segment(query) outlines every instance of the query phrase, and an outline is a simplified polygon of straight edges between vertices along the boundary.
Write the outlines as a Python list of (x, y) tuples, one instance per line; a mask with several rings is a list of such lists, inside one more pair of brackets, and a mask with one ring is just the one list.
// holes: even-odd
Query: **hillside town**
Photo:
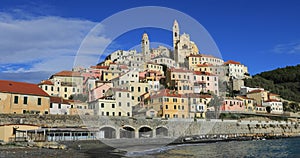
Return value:
[(231, 60), (224, 61), (219, 57), (201, 53), (200, 48), (191, 40), (190, 35), (185, 33), (181, 34), (179, 23), (175, 20), (173, 26), (173, 48), (171, 49), (164, 46), (160, 46), (156, 48), (150, 48), (151, 36), (144, 32), (141, 38), (141, 53), (134, 50), (118, 50), (113, 52), (97, 65), (93, 65), (87, 68), (81, 67), (76, 67), (71, 70), (64, 70), (56, 73), (36, 84), (3, 80), (0, 80), (0, 114), (28, 114), (51, 115), (94, 115), (110, 117), (132, 117), (172, 119), (199, 119), (209, 117), (209, 113), (213, 113), (217, 111), (220, 113), (239, 113), (258, 114), (283, 115), (283, 100), (279, 95), (271, 93), (266, 89), (255, 87), (248, 87), (244, 86), (244, 79), (251, 78), (247, 66), (239, 62)]

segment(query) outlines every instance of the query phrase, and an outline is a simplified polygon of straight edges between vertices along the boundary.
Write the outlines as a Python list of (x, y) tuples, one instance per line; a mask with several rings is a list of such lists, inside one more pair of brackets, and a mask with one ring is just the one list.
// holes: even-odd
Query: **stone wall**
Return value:
[(167, 120), (155, 119), (143, 119), (123, 117), (112, 117), (88, 116), (88, 115), (80, 117), (81, 116), (59, 115), (27, 115), (5, 114), (0, 114), (0, 125), (11, 124), (32, 124), (37, 125), (43, 127), (92, 127), (94, 128), (111, 127), (118, 130), (127, 125), (137, 131), (142, 127), (148, 127), (154, 131), (159, 127), (164, 127), (168, 129), (168, 135), (171, 137), (194, 135), (215, 134), (244, 134), (267, 133), (271, 134), (294, 133), (300, 133), (300, 129), (297, 122), (275, 121), (263, 121), (245, 120), (241, 121), (235, 120), (213, 120), (215, 119), (208, 120), (200, 119), (196, 120), (190, 119), (171, 119)]

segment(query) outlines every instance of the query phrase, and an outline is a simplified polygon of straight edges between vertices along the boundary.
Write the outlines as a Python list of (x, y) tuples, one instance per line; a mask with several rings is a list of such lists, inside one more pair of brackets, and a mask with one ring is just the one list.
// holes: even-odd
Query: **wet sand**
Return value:
[(0, 146), (0, 158), (31, 158), (52, 157), (58, 158), (62, 157), (67, 158), (71, 158), (75, 157), (78, 158), (103, 157), (116, 158), (123, 157), (119, 155), (123, 153), (121, 152), (116, 153), (114, 148), (108, 146), (101, 142), (97, 140), (93, 140), (95, 141), (78, 141), (60, 142), (60, 144), (63, 144), (67, 146), (67, 149), (51, 149), (32, 147), (21, 147), (17, 146), (9, 145)]

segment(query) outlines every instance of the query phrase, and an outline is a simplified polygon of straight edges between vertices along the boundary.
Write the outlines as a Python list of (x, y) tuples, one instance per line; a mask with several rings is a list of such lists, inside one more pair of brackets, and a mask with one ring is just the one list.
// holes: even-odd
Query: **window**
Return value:
[(106, 116), (109, 116), (109, 112), (106, 112)]
[(58, 109), (61, 109), (61, 104), (58, 104)]
[(166, 105), (166, 109), (168, 109), (168, 105)]
[(134, 87), (131, 87), (131, 92), (135, 91), (134, 90)]
[(51, 87), (51, 91), (53, 91), (53, 87)]
[(128, 94), (127, 92), (127, 98), (131, 97), (130, 96), (129, 92)]
[(24, 96), (23, 104), (27, 104), (28, 100), (28, 97), (26, 96)]
[(112, 116), (115, 116), (115, 112), (112, 112)]
[(58, 93), (60, 90), (60, 88), (58, 86), (57, 89)]
[(112, 108), (115, 108), (115, 104), (112, 104)]
[(182, 106), (182, 110), (184, 110), (184, 106)]
[(119, 105), (120, 108), (122, 104), (121, 103), (121, 102), (118, 103)]
[(128, 101), (127, 103), (127, 107), (130, 107), (130, 103)]
[(45, 90), (47, 91), (48, 90), (48, 86), (45, 86)]
[(121, 91), (119, 94), (119, 97), (121, 97)]
[(102, 111), (101, 115), (104, 116), (104, 112)]
[(38, 98), (37, 105), (41, 105), (41, 98)]
[(53, 108), (53, 103), (50, 103), (50, 108)]
[(18, 101), (19, 97), (18, 96), (14, 96), (14, 103), (17, 104), (18, 104)]
[(104, 103), (101, 103), (101, 108), (104, 108)]
[(72, 91), (75, 92), (75, 88), (74, 87)]
[(174, 105), (174, 110), (176, 110), (176, 105)]
[(145, 92), (148, 92), (148, 87), (145, 87)]
[(130, 116), (130, 114), (131, 113), (127, 112), (127, 116)]
[(177, 98), (173, 98), (173, 102), (177, 102)]
[(67, 92), (67, 87), (65, 87), (64, 91)]
[(138, 92), (142, 91), (141, 90), (140, 86), (139, 88), (138, 86)]
[(118, 115), (121, 116), (121, 112), (119, 112)]

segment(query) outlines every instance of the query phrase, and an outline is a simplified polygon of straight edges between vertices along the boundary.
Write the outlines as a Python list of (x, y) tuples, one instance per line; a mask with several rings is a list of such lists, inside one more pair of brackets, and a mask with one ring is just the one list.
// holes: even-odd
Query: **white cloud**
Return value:
[(289, 43), (283, 44), (279, 44), (274, 47), (272, 51), (276, 53), (294, 54), (298, 54), (299, 53), (300, 55), (300, 42), (291, 42)]
[[(74, 58), (79, 47), (82, 41), (87, 34), (97, 23), (87, 20), (66, 18), (50, 16), (35, 17), (23, 19), (18, 19), (7, 13), (0, 12), (0, 55), (1, 53), (0, 62), (0, 67), (7, 67), (6, 70), (12, 72), (17, 71), (21, 72), (46, 71), (58, 71), (72, 68), (74, 63)], [(90, 46), (89, 53), (85, 56), (94, 56), (98, 53), (96, 50), (111, 42), (110, 40), (103, 37), (93, 37), (91, 43), (94, 47)], [(20, 64), (31, 65), (27, 68), (15, 69), (8, 67), (8, 65), (15, 65)]]

